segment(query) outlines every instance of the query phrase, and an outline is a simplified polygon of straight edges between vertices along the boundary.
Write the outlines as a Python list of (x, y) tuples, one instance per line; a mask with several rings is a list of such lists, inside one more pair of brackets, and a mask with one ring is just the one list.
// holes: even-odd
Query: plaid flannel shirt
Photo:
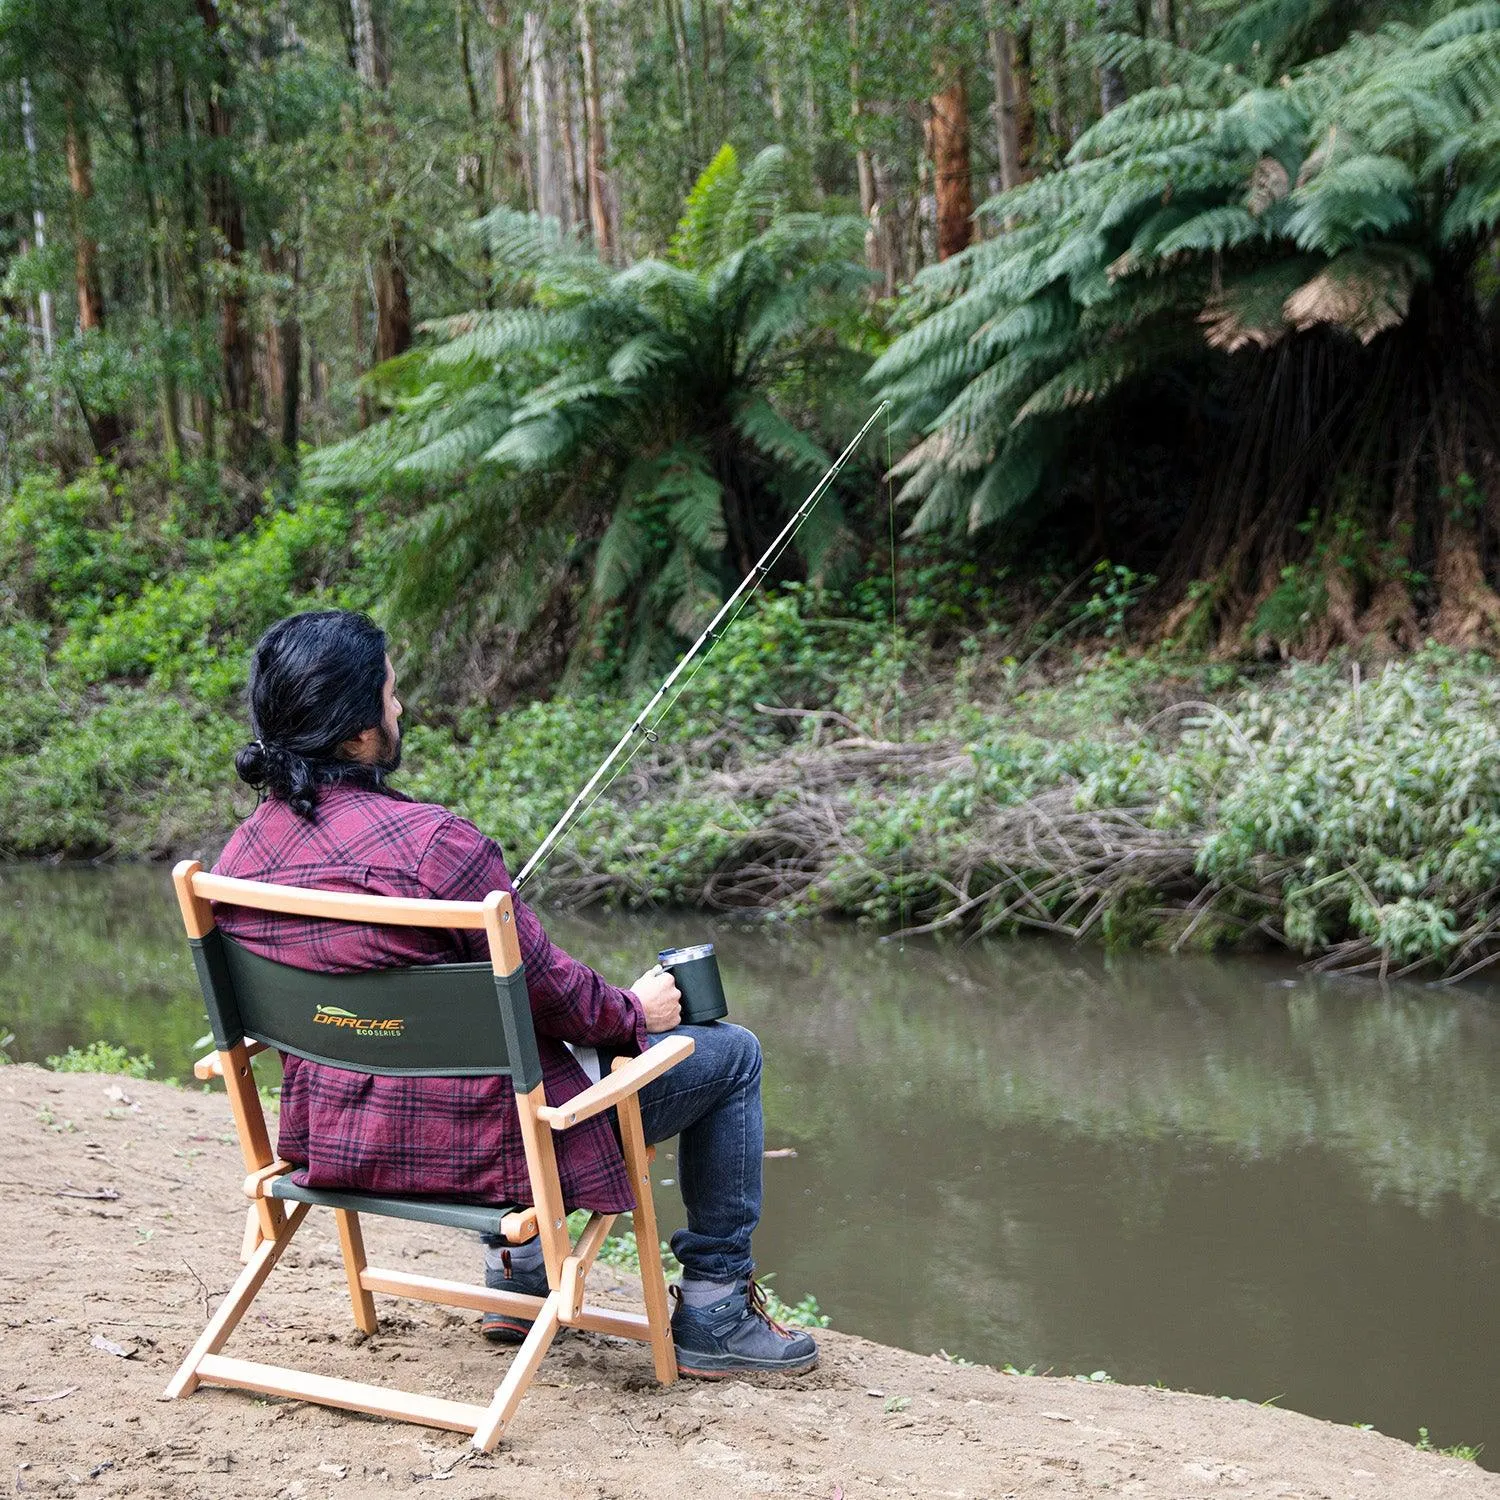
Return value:
[[(299, 1178), (314, 1187), (524, 1203), (532, 1198), (510, 1078), (425, 1079), (369, 1076), (285, 1056), (278, 1147), (282, 1159), (306, 1165)], [(442, 808), (390, 793), (337, 785), (322, 790), (315, 822), (304, 820), (284, 802), (266, 799), (234, 833), (215, 868), (218, 874), (325, 890), (366, 892), (389, 896), (478, 901), (493, 890), (513, 890), (499, 846), (473, 825)], [(644, 1014), (635, 995), (611, 985), (549, 941), (533, 910), (517, 897), (515, 917), (549, 1104), (560, 1104), (586, 1088), (589, 1080), (563, 1042), (638, 1053), (647, 1046)], [(215, 903), (215, 917), (223, 931), (252, 952), (294, 967), (332, 973), (435, 963), (490, 960), (484, 932), (372, 926), (272, 913)], [(610, 1121), (601, 1115), (554, 1138), (567, 1206), (617, 1213), (634, 1207), (630, 1184)]]

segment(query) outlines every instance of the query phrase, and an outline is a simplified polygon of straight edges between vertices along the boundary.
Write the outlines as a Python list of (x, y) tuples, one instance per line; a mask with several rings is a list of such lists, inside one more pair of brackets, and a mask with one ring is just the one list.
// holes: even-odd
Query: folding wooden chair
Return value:
[[(641, 1255), (644, 1315), (587, 1304), (584, 1284), (616, 1216), (594, 1212), (575, 1242), (569, 1236), (552, 1134), (615, 1107), (623, 1151), (636, 1196), (635, 1233), (648, 1252), (658, 1241), (638, 1091), (692, 1052), (691, 1039), (670, 1036), (641, 1056), (617, 1061), (611, 1075), (557, 1108), (547, 1106), (510, 897), (496, 891), (481, 903), (396, 899), (251, 882), (207, 874), (197, 861), (183, 861), (173, 875), (217, 1049), (197, 1065), (199, 1078), (224, 1077), (247, 1173), (242, 1190), (250, 1201), (241, 1272), (163, 1394), (184, 1397), (204, 1382), (299, 1399), (471, 1433), (478, 1449), (493, 1450), (561, 1326), (591, 1330), (648, 1342), (661, 1383), (677, 1378), (665, 1286), (657, 1256)], [(533, 1195), (531, 1204), (481, 1205), (308, 1188), (293, 1181), (294, 1165), (274, 1158), (249, 1058), (266, 1047), (366, 1074), (421, 1076), (511, 1075)], [(375, 1291), (466, 1309), (528, 1315), (534, 1324), (488, 1404), (470, 1404), (224, 1356), (220, 1352), (313, 1205), (335, 1213), (355, 1325), (376, 1333)], [(311, 973), (257, 957), (216, 929), (210, 900), (316, 918), (486, 932), (492, 961), (340, 975)], [(367, 1266), (359, 1215), (372, 1214), (497, 1234), (516, 1244), (540, 1236), (550, 1289), (545, 1299)]]

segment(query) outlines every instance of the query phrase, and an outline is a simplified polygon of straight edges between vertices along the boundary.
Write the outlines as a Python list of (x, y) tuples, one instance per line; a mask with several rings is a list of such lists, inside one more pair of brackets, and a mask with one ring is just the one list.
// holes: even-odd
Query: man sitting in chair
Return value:
[[(384, 633), (363, 614), (322, 610), (284, 619), (267, 631), (254, 650), (248, 694), (253, 740), (235, 756), (238, 775), (261, 793), (257, 807), (231, 838), (215, 870), (221, 875), (335, 891), (467, 901), (512, 888), (500, 848), (472, 824), (439, 806), (417, 802), (389, 786), (401, 758), (400, 714)], [(640, 1099), (647, 1143), (680, 1137), (678, 1172), (688, 1223), (670, 1242), (683, 1270), (671, 1322), (680, 1373), (708, 1378), (760, 1370), (801, 1373), (818, 1362), (813, 1338), (772, 1322), (754, 1278), (750, 1249), (762, 1202), (761, 1049), (753, 1033), (719, 1021), (689, 1028), (696, 1048), (687, 1060), (643, 1088)], [(411, 1078), (367, 1076), (286, 1055), (278, 1154), (304, 1166), (310, 1187), (529, 1202), (530, 1187), (510, 1078)], [(516, 898), (516, 922), (549, 1104), (558, 1105), (588, 1087), (590, 1048), (637, 1054), (680, 1023), (679, 992), (670, 974), (651, 973), (619, 989), (551, 943), (532, 909)], [(346, 924), (220, 905), (215, 918), (226, 934), (262, 957), (306, 969), (332, 973), (489, 959), (484, 933)], [(602, 1114), (557, 1138), (558, 1166), (568, 1208), (629, 1212), (635, 1201), (610, 1116)], [(539, 1240), (518, 1246), (486, 1245), (486, 1285), (540, 1297), (549, 1291)], [(481, 1328), (496, 1343), (520, 1343), (531, 1325), (521, 1318), (490, 1312)]]

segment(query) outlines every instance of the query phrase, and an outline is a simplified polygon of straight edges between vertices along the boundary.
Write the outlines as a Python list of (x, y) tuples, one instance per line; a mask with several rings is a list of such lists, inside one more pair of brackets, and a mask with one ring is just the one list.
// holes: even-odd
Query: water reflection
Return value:
[[(850, 928), (797, 933), (737, 929), (675, 916), (555, 920), (553, 934), (579, 956), (622, 981), (641, 971), (659, 946), (715, 938), (736, 1018), (756, 1028), (767, 1045), (768, 1144), (798, 1152), (767, 1163), (768, 1213), (756, 1249), (789, 1299), (813, 1289), (839, 1326), (909, 1348), (1233, 1394), (1378, 1427), (1409, 1439), (1425, 1424), (1439, 1443), (1488, 1441), (1487, 1462), (1500, 1461), (1500, 1353), (1489, 1331), (1500, 1324), (1500, 1011), (1485, 996), (1306, 979), (1276, 965), (1106, 956), (1028, 943), (969, 949), (884, 945)], [(12, 1055), (35, 1059), (99, 1037), (154, 1054), (160, 1074), (186, 1074), (192, 1043), (205, 1029), (165, 872), (135, 869), (105, 872), (17, 870), (0, 874), (0, 1029), (17, 1033)]]

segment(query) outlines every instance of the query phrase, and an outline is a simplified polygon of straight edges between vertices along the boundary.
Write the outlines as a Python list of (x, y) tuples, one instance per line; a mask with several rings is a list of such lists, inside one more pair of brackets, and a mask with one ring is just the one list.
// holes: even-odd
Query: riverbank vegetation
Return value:
[(468, 812), (521, 859), (882, 395), (891, 419), (851, 462), (670, 714), (544, 873), (553, 900), (678, 903), (971, 935), (1026, 930), (1179, 948), (1271, 943), (1344, 968), (1472, 974), (1500, 953), (1500, 834), (1490, 765), (1500, 639), (1500, 249), (1500, 12), (1491, 4), (1200, 6), (966, 2), (914, 17), (879, 0), (782, 8), (668, 4), (662, 18), (598, 2), (524, 10), (470, 0), (231, 7), (114, 0), (78, 14), (34, 0), (0, 16), (0, 501), (0, 852), (10, 857), (153, 856), (212, 845), (250, 805), (228, 778), (248, 646), (272, 619), (305, 606), (366, 607), (389, 627), (412, 718), (405, 786)]
[[(811, 588), (787, 587), (744, 613), (709, 657), (686, 696), (542, 871), (550, 901), (698, 905), (745, 914), (837, 915), (897, 928), (972, 934), (1041, 930), (1081, 938), (1195, 949), (1270, 943), (1342, 968), (1461, 974), (1484, 968), (1500, 950), (1500, 775), (1493, 752), (1500, 674), (1489, 658), (1435, 646), (1372, 671), (1349, 659), (1255, 667), (1167, 649), (1064, 648), (1068, 633), (1112, 609), (1109, 574), (1061, 613), (939, 646), (870, 587), (859, 613)], [(191, 624), (192, 648), (132, 660), (133, 681), (97, 681), (100, 660), (125, 660), (132, 627), (161, 603), (148, 591), (120, 625), (78, 626), (50, 653), (41, 631), (11, 626), (5, 684), (7, 741), (0, 759), (0, 823), (11, 856), (158, 856), (215, 843), (251, 805), (231, 781), (229, 759), (244, 735), (236, 703), (250, 637)], [(402, 785), (471, 815), (518, 859), (535, 847), (645, 697), (584, 690), (503, 710), (415, 705)], [(249, 568), (235, 555), (201, 587), (216, 604), (271, 618), (316, 593), (279, 592), (275, 567)], [(279, 556), (290, 538), (271, 528), (244, 545)], [(1063, 635), (1028, 665), (1018, 651)], [(175, 621), (198, 618), (184, 602)]]

